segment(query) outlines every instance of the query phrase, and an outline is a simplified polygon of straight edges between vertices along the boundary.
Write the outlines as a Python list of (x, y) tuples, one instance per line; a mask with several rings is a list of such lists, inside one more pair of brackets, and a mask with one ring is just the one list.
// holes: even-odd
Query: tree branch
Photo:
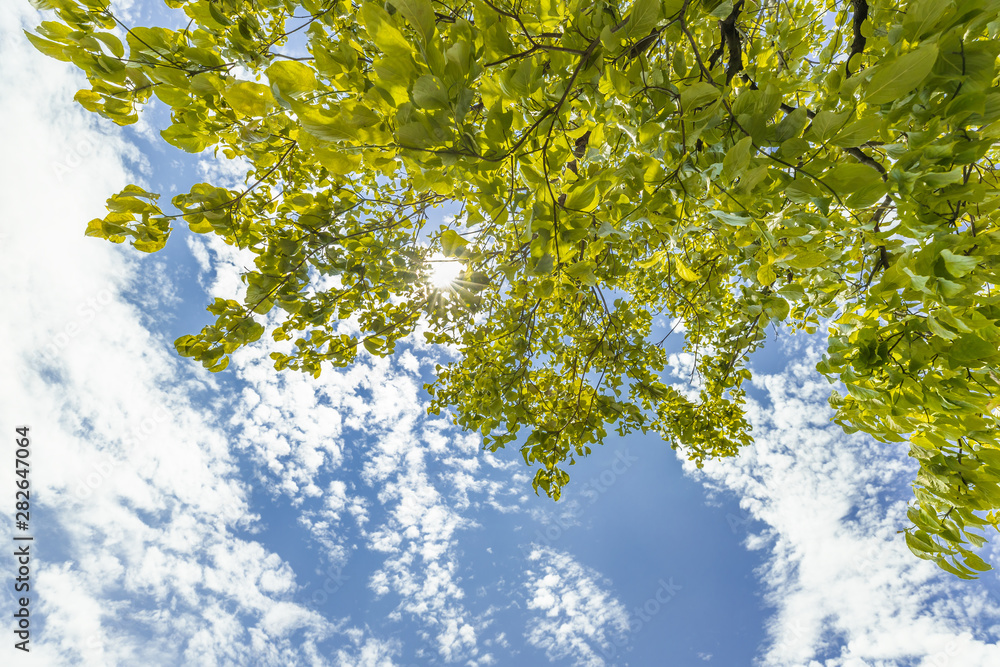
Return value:
[(847, 60), (846, 68), (847, 78), (851, 77), (850, 62), (854, 55), (863, 53), (866, 45), (866, 39), (862, 32), (862, 24), (868, 18), (869, 8), (866, 0), (852, 0), (852, 4), (854, 9), (853, 22), (853, 40), (850, 53)]
[(742, 51), (741, 39), (736, 24), (745, 0), (740, 0), (735, 3), (732, 11), (726, 19), (720, 21), (720, 28), (723, 42), (728, 49), (729, 57), (726, 72), (726, 80), (727, 86), (736, 74), (743, 70)]
[(860, 162), (877, 170), (881, 175), (883, 181), (887, 181), (887, 172), (883, 166), (877, 161), (863, 152), (859, 147), (851, 147), (843, 149), (844, 151), (854, 157)]

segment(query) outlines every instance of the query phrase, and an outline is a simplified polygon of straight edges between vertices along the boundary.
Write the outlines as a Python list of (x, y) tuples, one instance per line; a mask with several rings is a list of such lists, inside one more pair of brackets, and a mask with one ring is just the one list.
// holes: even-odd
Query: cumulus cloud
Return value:
[(608, 582), (597, 572), (578, 563), (571, 554), (548, 547), (538, 547), (527, 556), (531, 567), (526, 573), (527, 608), (537, 612), (528, 619), (525, 636), (529, 644), (543, 650), (550, 660), (572, 659), (573, 664), (597, 667), (608, 664), (604, 658), (613, 656), (629, 630), (629, 618), (624, 606), (609, 590)]
[(911, 494), (906, 486), (917, 467), (907, 457), (904, 447), (877, 443), (862, 435), (846, 435), (830, 419), (832, 412), (826, 402), (831, 386), (813, 369), (820, 355), (815, 347), (801, 348), (783, 373), (757, 376), (753, 384), (762, 397), (748, 404), (756, 442), (738, 458), (707, 463), (700, 473), (686, 462), (687, 470), (716, 489), (738, 493), (748, 516), (745, 525), (763, 527), (748, 534), (746, 542), (749, 548), (765, 550), (766, 560), (759, 573), (766, 590), (766, 601), (774, 611), (767, 628), (770, 640), (760, 657), (760, 664), (776, 667), (798, 665), (837, 667), (904, 664), (982, 666), (1000, 664), (998, 637), (1000, 610), (983, 582), (961, 582), (910, 554), (898, 532), (906, 526), (905, 509)]
[[(319, 379), (296, 373), (275, 373), (268, 355), (275, 345), (268, 343), (247, 348), (235, 354), (233, 367), (245, 385), (243, 403), (237, 406), (232, 421), (239, 446), (245, 448), (258, 463), (264, 483), (274, 497), (286, 497), (300, 510), (299, 521), (325, 549), (325, 558), (336, 568), (355, 572), (360, 566), (351, 561), (360, 544), (379, 561), (366, 575), (368, 588), (376, 599), (396, 600), (390, 621), (416, 620), (424, 629), (431, 652), (446, 662), (465, 661), (471, 664), (489, 664), (489, 657), (480, 653), (475, 629), (485, 618), (466, 608), (458, 544), (462, 532), (478, 526), (470, 512), (496, 501), (510, 484), (506, 467), (483, 464), (493, 456), (481, 450), (478, 437), (460, 434), (454, 426), (426, 414), (412, 360), (405, 354), (394, 360), (364, 357), (352, 368), (323, 373)], [(380, 518), (374, 525), (367, 519), (375, 507)]]
[[(0, 423), (30, 425), (33, 440), (30, 477), (32, 492), (32, 530), (37, 540), (30, 594), (35, 629), (30, 650), (39, 664), (276, 664), (328, 664), (344, 624), (331, 621), (295, 602), (296, 577), (287, 561), (247, 536), (257, 519), (248, 504), (248, 491), (219, 415), (227, 410), (215, 380), (199, 369), (178, 361), (168, 342), (141, 317), (151, 304), (168, 309), (174, 300), (168, 284), (151, 290), (151, 282), (170, 281), (160, 264), (82, 234), (87, 219), (102, 215), (104, 198), (135, 178), (136, 150), (122, 132), (76, 106), (71, 95), (86, 82), (71, 67), (36, 54), (20, 33), (42, 19), (16, 2), (0, 9), (0, 58), (5, 64), (6, 83), (0, 90), (0, 123), (18, 130), (5, 137), (4, 183), (17, 196), (0, 199), (0, 280), (6, 287), (0, 320), (0, 363), (11, 380), (0, 387)], [(3, 642), (2, 654), (7, 664), (15, 662), (12, 642)], [(5, 571), (12, 570), (10, 553), (4, 552)], [(129, 293), (153, 300), (135, 304)], [(10, 526), (0, 529), (9, 542)]]
[[(446, 419), (428, 416), (421, 392), (421, 367), (433, 363), (440, 353), (415, 345), (388, 360), (362, 354), (352, 368), (324, 370), (319, 378), (293, 372), (275, 373), (269, 353), (289, 350), (290, 342), (275, 343), (266, 333), (260, 342), (236, 352), (231, 366), (244, 389), (230, 420), (236, 444), (256, 462), (261, 481), (273, 498), (285, 497), (299, 510), (297, 520), (323, 548), (323, 558), (336, 573), (364, 570), (353, 558), (360, 545), (382, 561), (364, 575), (374, 598), (396, 600), (391, 622), (418, 621), (433, 653), (446, 662), (462, 661), (489, 665), (494, 658), (481, 652), (475, 627), (489, 622), (489, 612), (474, 612), (465, 605), (466, 591), (459, 572), (461, 552), (458, 546), (462, 532), (480, 527), (473, 514), (481, 510), (514, 511), (523, 496), (527, 476), (521, 469), (482, 449), (478, 435), (462, 433)], [(239, 284), (240, 252), (211, 239), (190, 242), (202, 269), (201, 281), (209, 294), (222, 294)], [(373, 510), (381, 517), (377, 523), (368, 523)], [(318, 590), (311, 593), (318, 601), (328, 597)]]

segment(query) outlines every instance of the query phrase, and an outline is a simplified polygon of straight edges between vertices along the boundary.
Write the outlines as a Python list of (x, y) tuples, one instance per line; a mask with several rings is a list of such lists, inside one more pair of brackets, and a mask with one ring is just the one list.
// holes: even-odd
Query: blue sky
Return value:
[[(0, 651), (4, 664), (69, 665), (633, 665), (984, 666), (1000, 665), (1000, 586), (992, 572), (975, 582), (960, 582), (910, 555), (900, 537), (913, 467), (902, 450), (844, 434), (829, 422), (828, 385), (815, 371), (823, 340), (779, 337), (757, 359), (750, 409), (758, 442), (741, 456), (696, 470), (656, 437), (614, 438), (571, 470), (572, 482), (558, 505), (531, 493), (530, 471), (514, 448), (490, 454), (443, 418), (426, 415), (423, 384), (450, 353), (413, 342), (392, 359), (361, 358), (354, 368), (325, 370), (319, 379), (272, 370), (269, 342), (238, 352), (228, 371), (214, 376), (174, 353), (171, 341), (204, 325), (209, 296), (236, 294), (243, 258), (233, 249), (178, 229), (164, 252), (149, 256), (82, 235), (87, 220), (102, 214), (104, 198), (132, 181), (169, 197), (204, 179), (223, 186), (240, 177), (234, 165), (178, 152), (158, 139), (164, 111), (152, 107), (133, 128), (122, 130), (76, 107), (71, 95), (84, 84), (78, 71), (35, 53), (20, 33), (41, 19), (26, 3), (6, 3), (0, 12), (0, 116), (4, 145), (0, 226), (0, 281), (4, 295), (0, 323), (0, 424), (9, 437), (21, 423), (32, 427), (32, 522), (37, 545), (31, 656), (15, 653), (8, 633)], [(687, 358), (673, 357), (677, 382), (685, 382)], [(3, 572), (13, 572), (11, 549), (4, 549)], [(13, 589), (5, 584), (4, 609), (13, 609)], [(142, 21), (144, 6), (127, 10)]]

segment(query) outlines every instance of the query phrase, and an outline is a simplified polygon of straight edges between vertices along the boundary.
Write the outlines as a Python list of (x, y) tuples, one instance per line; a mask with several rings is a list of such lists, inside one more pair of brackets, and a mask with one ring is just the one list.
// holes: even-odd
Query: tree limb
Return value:
[(852, 76), (850, 68), (850, 62), (854, 55), (863, 53), (866, 45), (866, 39), (862, 32), (862, 24), (868, 18), (869, 8), (866, 0), (852, 0), (852, 4), (854, 9), (853, 22), (853, 40), (850, 53), (847, 60), (846, 69), (848, 78)]
[(728, 85), (734, 76), (743, 69), (741, 38), (735, 24), (745, 1), (740, 0), (735, 3), (732, 11), (726, 19), (720, 21), (720, 27), (723, 44), (728, 48), (729, 57), (726, 72), (726, 81)]

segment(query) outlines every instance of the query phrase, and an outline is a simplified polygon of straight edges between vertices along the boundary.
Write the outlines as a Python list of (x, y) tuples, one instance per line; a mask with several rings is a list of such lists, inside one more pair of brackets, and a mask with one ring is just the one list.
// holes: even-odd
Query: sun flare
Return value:
[(461, 274), (463, 269), (459, 261), (447, 258), (438, 252), (429, 260), (430, 264), (430, 275), (429, 280), (431, 285), (437, 289), (446, 289), (451, 287)]

